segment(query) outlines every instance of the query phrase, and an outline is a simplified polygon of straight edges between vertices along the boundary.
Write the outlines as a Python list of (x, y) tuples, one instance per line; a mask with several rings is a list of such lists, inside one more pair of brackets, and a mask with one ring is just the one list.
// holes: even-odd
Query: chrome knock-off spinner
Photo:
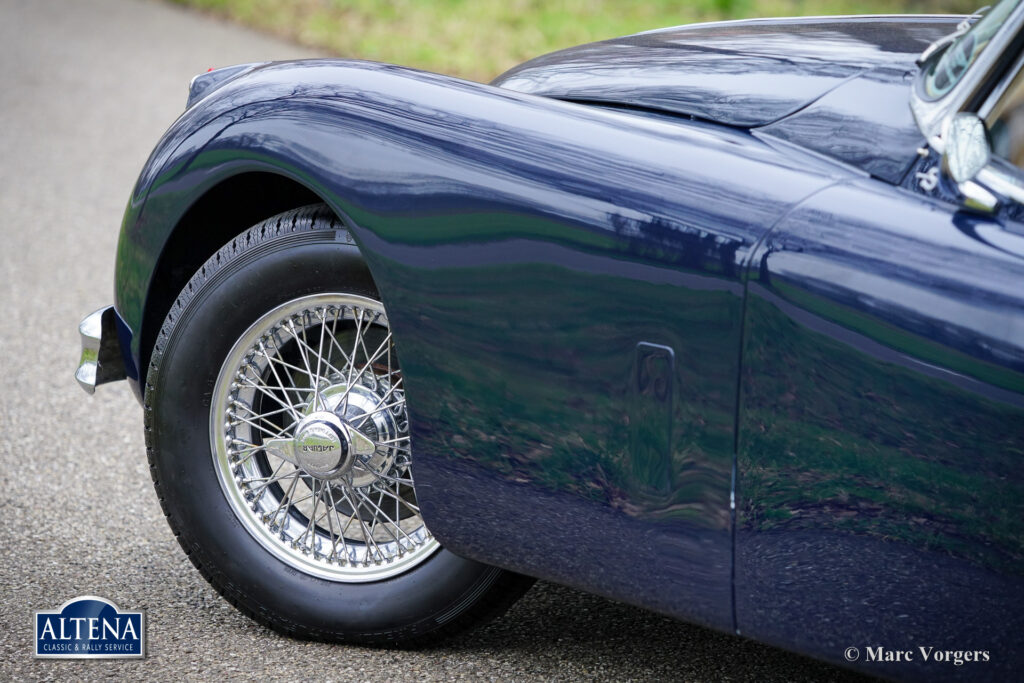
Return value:
[(353, 429), (333, 412), (317, 411), (302, 419), (296, 427), (294, 438), (272, 438), (264, 441), (263, 446), (272, 454), (297, 466), (312, 476), (322, 479), (333, 479), (349, 474), (357, 457), (368, 457), (376, 451), (375, 443), (358, 430)]

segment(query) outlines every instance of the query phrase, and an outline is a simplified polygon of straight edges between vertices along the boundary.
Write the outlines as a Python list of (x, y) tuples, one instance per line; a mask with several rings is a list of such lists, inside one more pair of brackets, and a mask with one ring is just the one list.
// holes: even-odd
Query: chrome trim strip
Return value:
[(1024, 180), (1017, 177), (1010, 171), (1001, 169), (995, 165), (990, 163), (977, 174), (977, 181), (995, 193), (1011, 199), (1020, 204), (1024, 204)]
[(998, 208), (999, 204), (998, 198), (981, 185), (973, 181), (968, 181), (959, 184), (958, 188), (964, 197), (965, 206), (974, 210), (989, 213), (993, 212)]
[(1021, 56), (1010, 70), (1010, 74), (999, 83), (979, 109), (978, 115), (983, 121), (987, 120), (997, 102), (1001, 99), (1016, 75), (1024, 66), (1024, 55)]

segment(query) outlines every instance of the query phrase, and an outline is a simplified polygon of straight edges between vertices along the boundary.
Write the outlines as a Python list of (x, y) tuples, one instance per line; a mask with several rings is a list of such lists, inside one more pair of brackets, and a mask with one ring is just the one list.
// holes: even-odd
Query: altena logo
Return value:
[(145, 614), (141, 612), (121, 611), (113, 602), (94, 596), (80, 596), (65, 603), (57, 610), (35, 612), (35, 657), (41, 658), (145, 658)]

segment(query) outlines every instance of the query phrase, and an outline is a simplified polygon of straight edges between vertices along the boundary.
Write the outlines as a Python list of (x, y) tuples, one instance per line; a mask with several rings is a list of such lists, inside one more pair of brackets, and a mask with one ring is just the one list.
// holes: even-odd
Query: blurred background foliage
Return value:
[(885, 13), (968, 13), (983, 3), (979, 0), (605, 0), (174, 0), (338, 55), (400, 64), (485, 82), (513, 65), (552, 50), (640, 31), (695, 22), (753, 17)]

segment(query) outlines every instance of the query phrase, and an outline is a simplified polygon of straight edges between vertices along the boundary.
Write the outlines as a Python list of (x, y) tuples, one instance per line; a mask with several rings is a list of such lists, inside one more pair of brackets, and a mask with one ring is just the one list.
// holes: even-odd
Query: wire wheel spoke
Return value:
[(267, 549), (298, 569), (337, 581), (373, 581), (407, 571), (440, 548), (422, 521), (410, 467), (410, 446), (403, 380), (385, 310), (379, 301), (347, 294), (322, 294), (295, 299), (268, 313), (239, 338), (220, 371), (211, 412), (211, 441), (220, 482), (235, 511), (250, 533)]

